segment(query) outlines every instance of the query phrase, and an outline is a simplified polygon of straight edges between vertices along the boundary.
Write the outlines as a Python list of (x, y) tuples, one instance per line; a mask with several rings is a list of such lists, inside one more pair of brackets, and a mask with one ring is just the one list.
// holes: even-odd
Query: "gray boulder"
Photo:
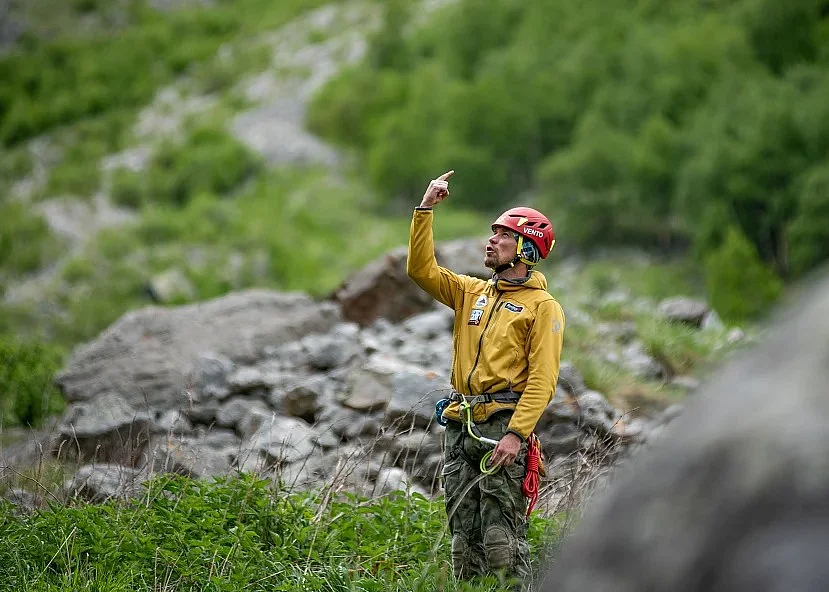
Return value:
[(11, 503), (14, 507), (14, 512), (19, 515), (24, 514), (30, 514), (44, 507), (44, 494), (39, 495), (20, 488), (11, 488), (3, 494), (2, 498)]
[(660, 302), (658, 308), (659, 312), (668, 320), (687, 324), (697, 328), (701, 327), (710, 310), (709, 306), (705, 302), (685, 297), (676, 297), (666, 299)]
[(63, 417), (53, 448), (57, 457), (82, 462), (116, 462), (131, 465), (139, 462), (153, 433), (161, 431), (153, 422), (148, 411), (138, 411), (116, 393), (106, 393), (95, 400), (78, 403), (71, 406)]
[(208, 397), (210, 393), (195, 391), (197, 383), (204, 380), (203, 353), (208, 351), (237, 363), (252, 363), (260, 357), (265, 347), (297, 339), (310, 333), (328, 331), (339, 319), (339, 310), (332, 303), (316, 303), (304, 294), (252, 290), (230, 294), (211, 301), (174, 308), (149, 307), (126, 314), (92, 342), (75, 350), (67, 366), (57, 376), (57, 383), (69, 401), (91, 400), (106, 392), (116, 392), (137, 408), (175, 409), (193, 405)]
[(373, 261), (352, 276), (332, 294), (332, 299), (341, 305), (344, 318), (363, 326), (368, 326), (379, 318), (385, 318), (396, 322), (428, 309), (433, 300), (408, 277), (406, 269), (407, 247), (401, 247), (386, 254)]
[[(406, 270), (407, 258), (407, 247), (401, 247), (390, 251), (372, 262), (349, 278), (330, 296), (341, 305), (344, 318), (365, 327), (382, 318), (397, 322), (419, 313), (431, 310), (435, 302), (408, 277)], [(437, 263), (457, 273), (487, 278), (492, 274), (483, 265), (485, 242), (464, 239), (435, 245)]]
[(140, 496), (146, 491), (143, 482), (147, 480), (148, 474), (144, 471), (117, 464), (108, 464), (91, 464), (83, 466), (69, 480), (65, 481), (62, 487), (62, 494), (68, 499), (79, 498), (92, 502), (102, 502), (110, 498), (127, 499)]
[(727, 591), (731, 592), (816, 591), (829, 589), (829, 565), (824, 558), (829, 542), (829, 300), (829, 275), (798, 291), (798, 299), (777, 314), (763, 341), (718, 371), (665, 428), (657, 444), (643, 449), (622, 471), (616, 471), (607, 489), (596, 494), (575, 532), (565, 541), (542, 590), (569, 592), (592, 590), (675, 592)]
[(240, 451), (240, 440), (219, 430), (198, 435), (179, 437), (165, 437), (156, 439), (152, 444), (150, 458), (151, 464), (150, 469), (154, 472), (164, 472), (175, 473), (196, 478), (204, 478), (224, 476), (233, 473), (232, 465)]
[(315, 449), (314, 433), (310, 426), (303, 421), (295, 418), (273, 416), (271, 420), (264, 423), (244, 445), (244, 449), (257, 455), (266, 457), (275, 464), (290, 463), (301, 461), (309, 457)]

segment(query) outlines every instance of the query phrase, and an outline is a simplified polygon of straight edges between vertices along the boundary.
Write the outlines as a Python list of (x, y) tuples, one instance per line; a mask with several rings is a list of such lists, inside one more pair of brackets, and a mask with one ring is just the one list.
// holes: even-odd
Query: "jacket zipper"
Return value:
[(471, 384), (471, 379), (479, 361), (483, 339), (489, 326), (491, 320), (497, 313), (500, 300), (503, 295), (503, 292), (499, 292), (493, 307), (492, 313), (489, 316), (480, 336), (475, 360), (467, 379), (467, 387), (468, 395), (472, 397)]

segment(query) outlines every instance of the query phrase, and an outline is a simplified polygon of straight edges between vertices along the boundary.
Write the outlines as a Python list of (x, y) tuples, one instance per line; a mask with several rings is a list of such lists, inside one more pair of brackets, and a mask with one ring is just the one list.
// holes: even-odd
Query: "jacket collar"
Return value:
[(536, 289), (547, 290), (547, 284), (546, 277), (541, 273), (537, 271), (530, 271), (529, 277), (519, 280), (508, 280), (499, 278), (495, 275), (488, 281), (496, 290), (505, 292), (514, 291), (525, 289)]

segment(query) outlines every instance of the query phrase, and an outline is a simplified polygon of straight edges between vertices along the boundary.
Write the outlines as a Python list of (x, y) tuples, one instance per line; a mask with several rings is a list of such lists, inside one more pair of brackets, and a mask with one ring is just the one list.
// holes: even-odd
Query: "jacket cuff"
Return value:
[(508, 429), (507, 428), (506, 433), (510, 433), (514, 434), (520, 438), (522, 442), (526, 442), (527, 438), (525, 438), (522, 434), (517, 431), (513, 429)]
[(430, 207), (424, 207), (419, 206), (415, 207), (416, 212), (417, 211), (430, 211), (434, 208)]

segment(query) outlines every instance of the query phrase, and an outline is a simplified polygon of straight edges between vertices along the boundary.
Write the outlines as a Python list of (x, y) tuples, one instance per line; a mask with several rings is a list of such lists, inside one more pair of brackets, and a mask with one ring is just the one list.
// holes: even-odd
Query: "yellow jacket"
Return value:
[[(476, 405), (473, 411), (473, 421), (482, 422), (501, 409), (516, 409), (507, 428), (525, 440), (533, 430), (542, 413), (554, 395), (558, 378), (565, 320), (561, 306), (547, 291), (546, 278), (540, 272), (532, 271), (528, 280), (520, 284), (499, 279), (487, 281), (455, 273), (438, 265), (435, 258), (432, 225), (433, 211), (416, 209), (412, 218), (407, 266), (408, 275), (423, 289), (437, 300), (455, 311), (451, 384), (456, 391), (468, 396), (511, 390), (521, 395), (518, 403), (489, 402)], [(458, 403), (454, 402), (443, 411), (443, 418), (459, 421)]]

